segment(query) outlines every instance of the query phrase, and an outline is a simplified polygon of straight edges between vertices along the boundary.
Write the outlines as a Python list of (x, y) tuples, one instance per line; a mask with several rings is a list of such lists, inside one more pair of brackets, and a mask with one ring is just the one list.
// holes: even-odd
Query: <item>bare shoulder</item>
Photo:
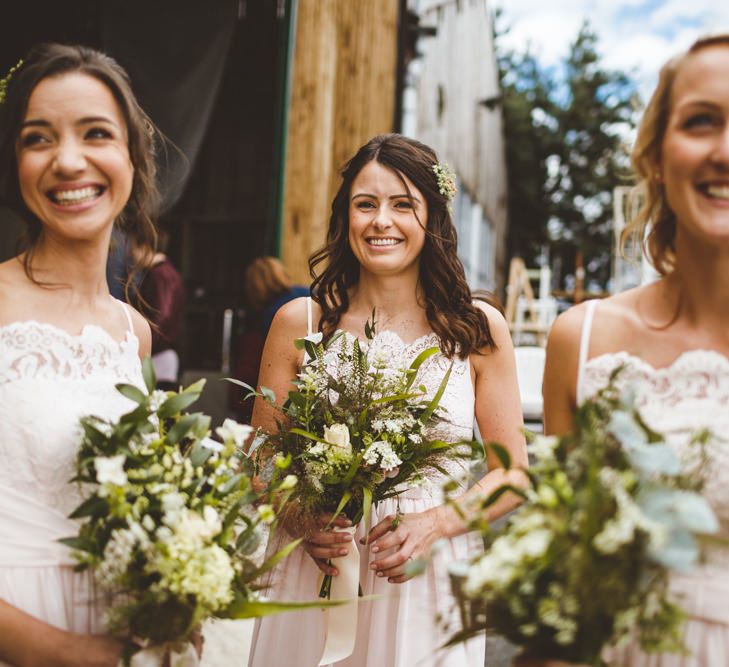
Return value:
[(134, 333), (139, 341), (139, 356), (143, 359), (151, 354), (151, 346), (152, 342), (151, 329), (147, 320), (136, 309), (131, 306), (127, 305), (132, 321), (132, 326)]
[[(308, 301), (309, 297), (299, 297), (286, 303), (278, 309), (273, 319), (271, 328), (272, 332), (286, 332), (292, 339), (301, 337), (307, 335), (308, 309)], [(312, 299), (311, 307), (312, 307), (313, 325), (316, 329), (316, 323), (321, 314), (319, 306)]]
[(481, 300), (474, 300), (474, 305), (486, 314), (491, 334), (499, 349), (506, 340), (511, 346), (511, 335), (505, 319), (501, 312), (495, 307)]
[(19, 319), (24, 319), (28, 304), (27, 291), (31, 285), (23, 270), (22, 265), (15, 257), (0, 264), (0, 326), (10, 323)]

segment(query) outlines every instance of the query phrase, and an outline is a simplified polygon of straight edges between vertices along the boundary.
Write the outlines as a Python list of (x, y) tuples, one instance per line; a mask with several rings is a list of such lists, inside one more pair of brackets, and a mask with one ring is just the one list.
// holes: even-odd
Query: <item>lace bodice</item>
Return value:
[(656, 369), (641, 359), (625, 352), (606, 354), (587, 360), (582, 367), (578, 395), (578, 402), (585, 400), (607, 384), (611, 373), (619, 367), (624, 366), (616, 381), (619, 387), (630, 387), (636, 392), (637, 404), (646, 423), (657, 432), (662, 433), (688, 465), (697, 460), (696, 446), (691, 445), (691, 436), (701, 429), (709, 429), (714, 435), (708, 446), (707, 453), (710, 459), (709, 473), (704, 492), (721, 523), (722, 536), (729, 537), (729, 359), (718, 352), (703, 350), (692, 350), (681, 354), (669, 367)]
[(25, 320), (0, 327), (0, 467), (0, 486), (67, 514), (79, 503), (78, 489), (68, 483), (73, 474), (80, 433), (79, 418), (87, 413), (115, 419), (133, 404), (116, 391), (115, 383), (124, 382), (143, 387), (137, 337), (130, 330), (122, 342), (115, 341), (103, 328), (88, 324), (79, 335), (72, 335), (52, 325)]
[[(452, 360), (440, 352), (427, 359), (419, 369), (416, 384), (425, 386), (427, 396), (432, 397), (438, 389), (449, 366), (453, 363), (451, 375), (439, 405), (443, 420), (431, 429), (427, 436), (449, 442), (472, 439), (475, 410), (475, 397), (470, 371), (470, 362), (456, 357)], [(407, 367), (422, 351), (439, 345), (439, 339), (434, 332), (422, 336), (411, 343), (405, 343), (395, 332), (385, 330), (378, 332), (370, 344), (370, 354), (374, 353), (388, 361), (388, 366), (395, 368)], [(455, 475), (463, 472), (464, 466), (460, 461), (447, 461), (445, 468)], [(329, 371), (336, 376), (337, 372), (336, 365), (337, 355), (332, 353)], [(345, 336), (351, 339), (353, 335), (345, 331)], [(360, 345), (366, 346), (361, 340)]]

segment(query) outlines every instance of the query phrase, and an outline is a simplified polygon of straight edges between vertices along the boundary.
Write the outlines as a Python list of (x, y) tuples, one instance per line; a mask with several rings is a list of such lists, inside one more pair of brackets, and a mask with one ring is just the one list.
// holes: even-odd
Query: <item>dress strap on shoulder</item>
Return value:
[(584, 369), (588, 359), (590, 340), (594, 314), (599, 302), (598, 298), (586, 302), (586, 309), (581, 331), (579, 353), (578, 361), (577, 378), (576, 394), (578, 405), (582, 399), (582, 389)]
[(134, 334), (134, 330), (133, 323), (128, 304), (120, 300), (115, 299), (119, 304), (123, 310), (124, 313), (127, 320), (128, 326), (128, 331), (130, 334)]
[(311, 296), (307, 296), (307, 335), (309, 336), (313, 334), (313, 321), (312, 304), (312, 300)]

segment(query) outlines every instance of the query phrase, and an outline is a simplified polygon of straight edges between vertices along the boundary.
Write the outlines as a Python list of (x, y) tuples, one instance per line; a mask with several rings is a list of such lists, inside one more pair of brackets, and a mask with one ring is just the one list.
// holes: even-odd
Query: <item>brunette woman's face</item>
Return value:
[(668, 203), (676, 217), (678, 235), (687, 234), (706, 243), (729, 243), (729, 45), (718, 45), (705, 48), (689, 56), (677, 73), (671, 90), (670, 107), (665, 134), (662, 142), (659, 176), (664, 186)]
[(422, 194), (407, 177), (403, 177), (410, 192), (410, 197), (400, 177), (393, 171), (374, 160), (365, 165), (355, 178), (351, 187), (349, 207), (349, 243), (363, 270), (376, 275), (396, 275), (412, 271), (417, 275), (419, 258), (424, 245), (428, 214), (426, 201)]
[(43, 224), (44, 234), (75, 241), (87, 241), (108, 236), (113, 223), (128, 201), (132, 187), (134, 169), (129, 154), (127, 129), (123, 114), (109, 88), (96, 78), (76, 72), (46, 78), (40, 81), (31, 94), (16, 146), (20, 192), (27, 206)]

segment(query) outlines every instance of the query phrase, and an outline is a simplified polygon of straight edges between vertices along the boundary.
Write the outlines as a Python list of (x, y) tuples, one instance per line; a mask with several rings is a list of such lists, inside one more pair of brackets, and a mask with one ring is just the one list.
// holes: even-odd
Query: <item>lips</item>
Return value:
[(87, 185), (70, 187), (56, 187), (46, 193), (46, 196), (55, 204), (62, 206), (75, 206), (93, 201), (102, 195), (105, 190), (103, 186), (92, 184)]

